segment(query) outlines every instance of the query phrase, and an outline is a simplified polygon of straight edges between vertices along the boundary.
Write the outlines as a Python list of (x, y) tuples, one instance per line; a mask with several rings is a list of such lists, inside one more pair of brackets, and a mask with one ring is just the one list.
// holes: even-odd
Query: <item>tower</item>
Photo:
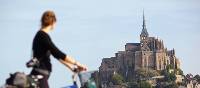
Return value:
[(140, 35), (140, 36), (141, 50), (144, 51), (149, 51), (150, 50), (148, 46), (148, 39), (149, 35), (146, 28), (146, 24), (145, 20), (144, 11), (143, 12), (143, 20), (142, 31)]

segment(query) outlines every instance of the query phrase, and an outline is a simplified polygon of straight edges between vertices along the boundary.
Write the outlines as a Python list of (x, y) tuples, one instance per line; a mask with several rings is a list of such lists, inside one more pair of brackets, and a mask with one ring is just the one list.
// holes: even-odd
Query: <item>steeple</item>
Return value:
[(145, 17), (144, 12), (143, 10), (143, 26), (142, 24), (144, 30), (145, 29), (146, 29)]
[(143, 23), (142, 28), (143, 26), (142, 31), (140, 35), (142, 37), (148, 37), (149, 35), (146, 28), (146, 24), (145, 20), (144, 9), (143, 12)]

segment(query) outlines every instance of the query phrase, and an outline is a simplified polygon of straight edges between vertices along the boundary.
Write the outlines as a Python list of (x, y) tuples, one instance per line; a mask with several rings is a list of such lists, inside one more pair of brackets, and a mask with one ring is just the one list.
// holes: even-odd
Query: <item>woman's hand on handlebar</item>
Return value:
[(87, 69), (87, 67), (77, 62), (75, 64), (77, 67), (78, 71), (82, 72), (80, 71), (86, 71)]
[(66, 57), (64, 60), (60, 59), (59, 61), (69, 68), (69, 69), (73, 71), (74, 67), (76, 66), (76, 67), (79, 72), (84, 71), (88, 70), (87, 69), (87, 67), (83, 65), (76, 61), (74, 60), (76, 59), (71, 58), (73, 57), (67, 56)]

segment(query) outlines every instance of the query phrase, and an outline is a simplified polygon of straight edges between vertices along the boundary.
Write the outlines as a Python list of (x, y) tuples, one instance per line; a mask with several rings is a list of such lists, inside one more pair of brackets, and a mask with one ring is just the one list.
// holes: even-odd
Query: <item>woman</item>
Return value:
[(50, 37), (48, 34), (55, 26), (56, 21), (56, 17), (53, 11), (47, 11), (42, 15), (41, 22), (41, 28), (37, 33), (35, 36), (34, 41), (33, 39), (33, 44), (32, 48), (33, 52), (33, 58), (35, 58), (39, 61), (39, 65), (38, 66), (34, 66), (32, 72), (31, 70), (31, 75), (42, 75), (44, 78), (40, 80), (39, 79), (39, 84), (40, 88), (49, 88), (48, 83), (48, 79), (52, 70), (52, 68), (50, 60), (50, 55), (52, 55), (57, 59), (63, 64), (68, 67), (72, 72), (75, 64), (79, 70), (80, 71), (86, 70), (86, 67), (81, 64), (62, 52), (55, 46)]

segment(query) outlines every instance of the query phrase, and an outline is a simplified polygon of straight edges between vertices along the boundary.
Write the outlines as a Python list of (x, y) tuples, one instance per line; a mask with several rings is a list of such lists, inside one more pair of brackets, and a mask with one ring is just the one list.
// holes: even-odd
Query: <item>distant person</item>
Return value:
[[(58, 49), (52, 41), (48, 33), (54, 29), (56, 22), (56, 17), (53, 11), (47, 11), (43, 13), (41, 20), (41, 27), (39, 31), (36, 34), (33, 41), (32, 49), (33, 53), (33, 58), (32, 60), (34, 63), (36, 59), (38, 61), (37, 64), (38, 65), (34, 65), (32, 70), (30, 74), (31, 75), (42, 75), (44, 78), (40, 80), (39, 79), (39, 84), (40, 88), (49, 88), (48, 81), (48, 79), (52, 71), (52, 66), (50, 60), (50, 55), (52, 55), (63, 64), (69, 68), (72, 72), (74, 69), (74, 65), (76, 65), (79, 71), (83, 71), (86, 70), (86, 67), (78, 62), (76, 61), (68, 55), (64, 54), (63, 52)], [(31, 65), (29, 61), (27, 64), (28, 67), (32, 67), (29, 65)]]

